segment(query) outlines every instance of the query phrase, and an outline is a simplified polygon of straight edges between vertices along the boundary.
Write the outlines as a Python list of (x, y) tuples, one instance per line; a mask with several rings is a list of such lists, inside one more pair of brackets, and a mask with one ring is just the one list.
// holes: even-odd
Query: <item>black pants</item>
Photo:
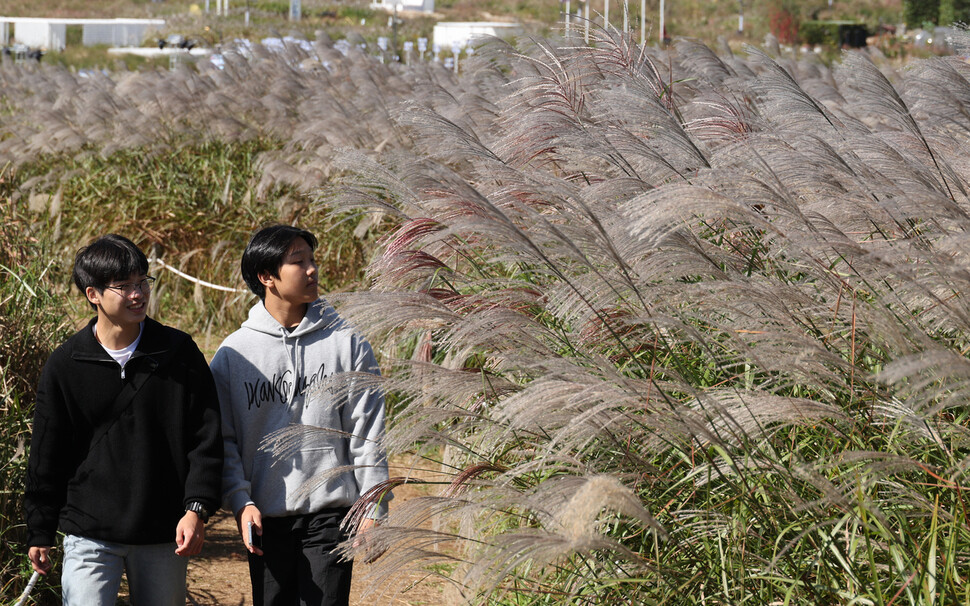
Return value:
[(263, 519), (262, 556), (248, 554), (254, 606), (312, 606), (323, 605), (346, 606), (349, 601), (352, 572), (352, 561), (341, 561), (335, 547), (348, 536), (339, 529), (340, 522), (349, 510), (345, 508), (325, 509), (315, 514)]

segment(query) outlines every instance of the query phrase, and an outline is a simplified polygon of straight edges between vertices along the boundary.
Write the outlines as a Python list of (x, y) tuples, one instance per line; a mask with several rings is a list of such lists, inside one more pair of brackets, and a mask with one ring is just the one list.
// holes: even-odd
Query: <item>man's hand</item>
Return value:
[(41, 547), (35, 546), (29, 548), (28, 557), (34, 570), (42, 575), (46, 575), (51, 569), (53, 564), (50, 558), (50, 546), (45, 546)]
[(247, 551), (259, 556), (263, 555), (262, 549), (252, 544), (249, 537), (249, 528), (251, 523), (253, 535), (261, 537), (262, 533), (261, 513), (255, 505), (247, 505), (236, 514), (237, 527)]
[(353, 546), (357, 551), (361, 562), (365, 564), (370, 564), (377, 560), (386, 550), (386, 546), (382, 540), (376, 540), (372, 535), (376, 532), (373, 530), (378, 524), (378, 520), (371, 518), (364, 518), (360, 523), (353, 539)]
[(358, 547), (366, 543), (367, 537), (364, 535), (377, 524), (377, 520), (372, 518), (364, 518), (358, 526), (357, 532), (354, 538), (353, 546)]
[(204, 524), (198, 514), (192, 511), (187, 511), (184, 516), (180, 519), (176, 529), (176, 543), (177, 547), (175, 553), (181, 556), (190, 556), (200, 554), (204, 541)]

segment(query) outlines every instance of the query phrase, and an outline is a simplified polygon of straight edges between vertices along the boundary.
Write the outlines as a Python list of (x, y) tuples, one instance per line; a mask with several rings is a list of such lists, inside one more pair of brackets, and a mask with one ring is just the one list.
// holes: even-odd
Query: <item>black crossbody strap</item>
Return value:
[(152, 375), (159, 365), (155, 358), (147, 357), (144, 362), (148, 367), (148, 372), (139, 372), (127, 382), (116, 397), (112, 406), (113, 415), (111, 420), (101, 425), (91, 441), (89, 451), (94, 449), (129, 408), (138, 392)]
[(90, 443), (89, 452), (98, 444), (118, 421), (131, 405), (138, 392), (159, 367), (171, 362), (173, 358), (188, 337), (182, 333), (175, 337), (170, 334), (166, 348), (156, 353), (150, 353), (138, 357), (139, 363), (147, 367), (129, 374), (129, 379), (116, 397), (112, 406), (113, 415), (111, 419), (100, 427), (93, 436)]

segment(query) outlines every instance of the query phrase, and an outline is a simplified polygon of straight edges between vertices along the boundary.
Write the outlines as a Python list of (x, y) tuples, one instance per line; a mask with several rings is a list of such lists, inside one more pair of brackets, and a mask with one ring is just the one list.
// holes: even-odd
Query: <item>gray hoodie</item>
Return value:
[[(221, 344), (211, 363), (221, 406), (224, 444), (223, 505), (235, 514), (251, 500), (263, 516), (272, 517), (313, 513), (327, 507), (351, 506), (362, 493), (388, 478), (386, 455), (380, 443), (384, 432), (384, 399), (377, 390), (352, 380), (349, 389), (332, 389), (327, 379), (338, 372), (380, 372), (368, 341), (353, 331), (322, 298), (310, 306), (301, 323), (289, 333), (259, 302), (251, 308), (248, 319)], [(309, 432), (281, 459), (259, 445), (268, 434), (293, 424), (337, 430)], [(322, 474), (341, 466), (355, 466), (324, 482), (320, 481)], [(389, 493), (372, 516), (386, 515)]]

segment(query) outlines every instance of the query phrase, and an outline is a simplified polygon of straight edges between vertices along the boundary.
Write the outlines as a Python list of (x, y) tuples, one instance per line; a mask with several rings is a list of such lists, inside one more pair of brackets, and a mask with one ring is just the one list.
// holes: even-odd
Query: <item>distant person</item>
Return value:
[(63, 531), (62, 600), (66, 606), (114, 606), (124, 571), (133, 606), (185, 606), (187, 558), (201, 551), (208, 514), (219, 507), (222, 466), (222, 442), (216, 389), (205, 359), (189, 335), (146, 317), (153, 283), (145, 254), (126, 237), (106, 234), (76, 254), (72, 280), (98, 315), (54, 351), (46, 363), (38, 387), (24, 498), (28, 533), (28, 556), (34, 570), (45, 575), (52, 567), (51, 551), (57, 530)]
[[(251, 291), (259, 297), (243, 325), (222, 343), (211, 363), (222, 407), (225, 460), (223, 490), (226, 506), (234, 513), (249, 557), (254, 605), (347, 605), (349, 598), (353, 561), (341, 561), (336, 546), (347, 537), (339, 526), (353, 503), (367, 490), (388, 479), (386, 456), (381, 444), (385, 426), (384, 401), (380, 392), (364, 382), (355, 382), (345, 391), (321, 387), (329, 376), (347, 372), (380, 373), (369, 342), (350, 328), (326, 301), (318, 297), (318, 277), (314, 254), (318, 239), (308, 231), (279, 224), (259, 231), (252, 237), (241, 259), (242, 274)], [(322, 428), (281, 461), (259, 447), (267, 435), (292, 425)], [(359, 532), (367, 532), (387, 511), (386, 496), (361, 525)], [(323, 482), (319, 476), (334, 471), (338, 474)]]

